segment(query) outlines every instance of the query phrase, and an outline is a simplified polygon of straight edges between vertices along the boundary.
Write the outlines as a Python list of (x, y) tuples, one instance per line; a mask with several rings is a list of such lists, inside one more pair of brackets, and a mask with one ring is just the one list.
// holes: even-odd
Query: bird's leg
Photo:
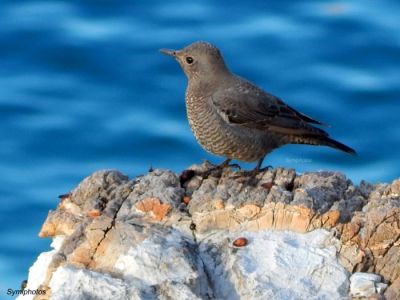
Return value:
[(241, 169), (240, 165), (235, 163), (231, 164), (230, 163), (232, 159), (226, 159), (223, 163), (216, 167), (221, 167), (222, 169), (226, 167), (236, 168), (240, 170)]
[(261, 168), (262, 164), (264, 160), (265, 156), (262, 156), (258, 161), (256, 166), (253, 170), (247, 171), (243, 171), (242, 175), (243, 174), (245, 176), (255, 177), (257, 174), (261, 172), (269, 169), (273, 167), (272, 166), (268, 166), (264, 168)]
[(258, 161), (256, 166), (254, 170), (258, 172), (260, 171), (263, 161), (265, 157), (264, 155), (263, 157), (258, 160), (260, 161)]
[(256, 167), (252, 170), (248, 171), (243, 171), (242, 175), (251, 177), (252, 178), (253, 178), (260, 172), (262, 163), (263, 163), (264, 157), (262, 157), (262, 158), (258, 160)]
[(271, 165), (269, 165), (263, 168), (261, 168), (262, 164), (264, 160), (265, 156), (261, 157), (263, 158), (260, 158), (255, 169), (253, 171), (261, 172), (266, 171), (273, 168)]
[(214, 166), (214, 169), (223, 169), (227, 167), (228, 165), (229, 167), (229, 164), (231, 160), (232, 159), (227, 158), (229, 159), (224, 160), (221, 164)]

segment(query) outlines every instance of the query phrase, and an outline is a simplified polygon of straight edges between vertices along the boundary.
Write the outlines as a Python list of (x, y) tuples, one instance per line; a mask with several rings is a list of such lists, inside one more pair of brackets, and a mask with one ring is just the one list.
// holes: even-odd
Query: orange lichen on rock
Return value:
[(97, 209), (95, 209), (88, 211), (87, 214), (88, 217), (95, 218), (101, 216), (101, 211)]
[(152, 212), (153, 214), (153, 218), (158, 221), (160, 221), (164, 219), (164, 218), (169, 212), (172, 209), (170, 205), (161, 203), (161, 201), (157, 198), (151, 197), (143, 199), (144, 200), (140, 201), (135, 205), (136, 209), (137, 209), (143, 212)]

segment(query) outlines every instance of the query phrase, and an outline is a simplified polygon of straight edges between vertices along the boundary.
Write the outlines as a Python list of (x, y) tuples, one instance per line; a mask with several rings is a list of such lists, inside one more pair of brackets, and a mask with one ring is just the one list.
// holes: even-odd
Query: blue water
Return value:
[(27, 277), (28, 268), (40, 252), (49, 248), (49, 240), (39, 239), (37, 235), (48, 211), (55, 208), (58, 202), (57, 195), (68, 192), (83, 178), (98, 169), (116, 168), (132, 176), (145, 173), (150, 166), (180, 171), (189, 165), (208, 159), (216, 163), (222, 160), (205, 152), (196, 142), (187, 124), (183, 99), (186, 79), (175, 61), (158, 53), (158, 48), (180, 48), (196, 40), (205, 40), (216, 44), (224, 54), (227, 63), (234, 72), (247, 78), (280, 97), (297, 109), (332, 126), (328, 129), (332, 136), (356, 149), (360, 156), (354, 157), (323, 147), (285, 146), (268, 156), (265, 164), (295, 168), (299, 172), (327, 169), (344, 172), (357, 184), (362, 178), (372, 182), (390, 181), (399, 176), (400, 115), (400, 5), (398, 1), (374, 1), (358, 0), (349, 2), (315, 1), (256, 1), (251, 4), (234, 4), (230, 1), (9, 1), (3, 0), (0, 9), (0, 176), (0, 211), (0, 298), (5, 297), (5, 288), (18, 288), (21, 281)]

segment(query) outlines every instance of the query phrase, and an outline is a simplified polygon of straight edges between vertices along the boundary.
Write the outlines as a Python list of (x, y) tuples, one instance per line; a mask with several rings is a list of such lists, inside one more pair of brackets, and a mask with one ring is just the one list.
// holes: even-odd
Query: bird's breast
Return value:
[(189, 124), (198, 142), (208, 151), (214, 154), (245, 161), (254, 161), (260, 158), (267, 152), (262, 141), (262, 137), (258, 136), (253, 132), (237, 126), (229, 124), (216, 111), (207, 97), (197, 96), (187, 92), (186, 95), (186, 107)]

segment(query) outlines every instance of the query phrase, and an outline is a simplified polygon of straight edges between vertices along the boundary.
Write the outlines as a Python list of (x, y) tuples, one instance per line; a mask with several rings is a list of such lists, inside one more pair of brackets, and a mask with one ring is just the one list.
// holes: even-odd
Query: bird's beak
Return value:
[(176, 57), (178, 51), (169, 49), (160, 49), (159, 51), (163, 54), (174, 57)]

